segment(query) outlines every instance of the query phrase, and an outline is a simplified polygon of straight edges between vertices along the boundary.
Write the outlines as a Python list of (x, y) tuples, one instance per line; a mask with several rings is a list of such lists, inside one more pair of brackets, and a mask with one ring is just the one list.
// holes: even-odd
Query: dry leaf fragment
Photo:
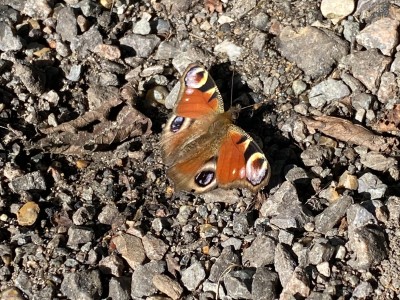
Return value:
[(68, 147), (59, 152), (74, 155), (80, 155), (85, 152), (88, 146), (92, 146), (109, 145), (115, 143), (120, 143), (130, 138), (143, 135), (148, 135), (151, 131), (151, 120), (132, 107), (120, 98), (113, 98), (94, 110), (88, 112), (74, 120), (61, 124), (55, 127), (42, 129), (40, 130), (48, 136), (39, 141), (40, 147), (50, 147), (59, 149), (66, 145)]
[(381, 152), (389, 152), (394, 149), (397, 150), (398, 141), (394, 138), (387, 138), (373, 134), (372, 132), (360, 125), (354, 124), (347, 120), (336, 117), (328, 116), (321, 116), (312, 118), (302, 117), (302, 121), (305, 123), (309, 130), (317, 130), (329, 136), (341, 141), (348, 143), (366, 147), (371, 150)]
[(399, 134), (400, 132), (400, 104), (396, 104), (391, 110), (385, 112), (378, 120), (373, 126), (373, 129), (379, 132), (387, 132), (395, 134)]

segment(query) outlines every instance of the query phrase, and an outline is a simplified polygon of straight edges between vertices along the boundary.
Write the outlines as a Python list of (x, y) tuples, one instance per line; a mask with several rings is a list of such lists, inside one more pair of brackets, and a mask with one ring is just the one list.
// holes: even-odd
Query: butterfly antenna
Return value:
[(233, 103), (233, 88), (234, 76), (235, 70), (233, 66), (233, 68), (231, 80), (231, 87), (230, 102), (230, 107), (232, 107)]

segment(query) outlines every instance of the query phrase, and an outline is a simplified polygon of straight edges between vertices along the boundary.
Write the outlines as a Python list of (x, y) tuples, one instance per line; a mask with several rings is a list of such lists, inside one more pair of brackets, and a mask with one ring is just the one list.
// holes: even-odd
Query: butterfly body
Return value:
[(270, 169), (267, 159), (255, 142), (247, 133), (233, 123), (233, 117), (235, 113), (235, 109), (224, 111), (222, 98), (214, 82), (208, 72), (201, 65), (193, 64), (187, 68), (182, 77), (178, 101), (173, 113), (164, 128), (161, 141), (164, 161), (169, 168), (167, 172), (168, 177), (174, 182), (176, 190), (185, 190), (200, 193), (209, 191), (217, 187), (227, 188), (244, 187), (256, 191), (267, 184), (270, 176)]

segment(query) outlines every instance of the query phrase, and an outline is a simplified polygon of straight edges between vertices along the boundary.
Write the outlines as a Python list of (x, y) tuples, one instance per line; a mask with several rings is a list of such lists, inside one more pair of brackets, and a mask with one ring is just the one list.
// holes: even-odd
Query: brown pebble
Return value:
[(19, 225), (24, 226), (28, 226), (32, 225), (36, 222), (40, 209), (38, 205), (34, 202), (33, 201), (29, 201), (22, 206), (17, 213), (17, 220)]

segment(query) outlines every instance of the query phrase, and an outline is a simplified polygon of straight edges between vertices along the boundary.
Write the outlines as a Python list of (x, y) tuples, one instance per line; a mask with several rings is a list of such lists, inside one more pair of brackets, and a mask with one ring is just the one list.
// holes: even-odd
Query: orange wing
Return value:
[(222, 113), (224, 112), (223, 102), (219, 91), (214, 81), (204, 67), (197, 64), (192, 64), (187, 67), (181, 79), (181, 87), (176, 106), (174, 110), (175, 114), (186, 118), (197, 119), (209, 114)]
[(216, 170), (216, 178), (218, 186), (223, 188), (238, 187), (246, 187), (254, 192), (257, 191), (268, 183), (271, 171), (270, 166), (263, 152), (250, 136), (240, 128), (234, 125), (231, 125), (227, 133), (226, 137), (222, 142), (218, 154)]

